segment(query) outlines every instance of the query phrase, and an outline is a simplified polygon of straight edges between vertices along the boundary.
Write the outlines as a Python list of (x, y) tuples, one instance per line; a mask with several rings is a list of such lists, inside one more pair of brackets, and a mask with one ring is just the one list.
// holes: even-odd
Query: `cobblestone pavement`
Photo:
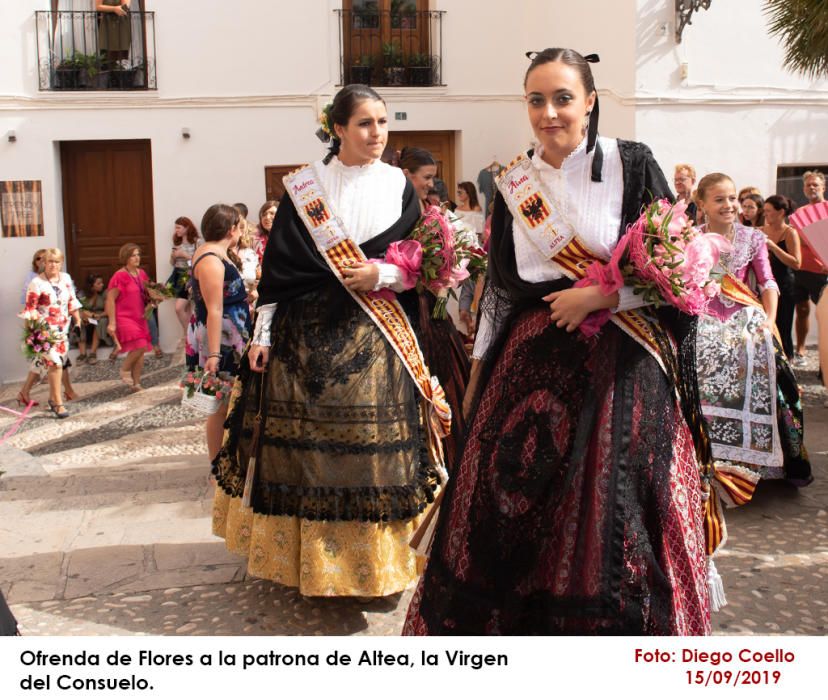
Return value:
[[(201, 418), (180, 406), (175, 383), (181, 372), (180, 357), (163, 359), (147, 358), (145, 391), (134, 395), (119, 382), (116, 365), (105, 361), (72, 370), (77, 389), (83, 398), (68, 405), (73, 417), (60, 422), (39, 409), (0, 449), (0, 500), (3, 516), (0, 526), (0, 585), (26, 635), (397, 635), (412, 592), (373, 601), (307, 598), (273, 583), (246, 577), (244, 560), (226, 552), (223, 542), (210, 534), (210, 490)], [(828, 628), (828, 410), (823, 405), (826, 396), (816, 379), (814, 351), (809, 364), (800, 372), (806, 416), (806, 437), (817, 481), (801, 491), (783, 482), (762, 482), (751, 504), (726, 513), (730, 540), (716, 562), (725, 584), (729, 605), (713, 616), (714, 632), (721, 635), (784, 634), (825, 635)], [(18, 386), (0, 390), (0, 402), (10, 407)], [(14, 419), (1, 414), (0, 434), (4, 434)], [(45, 405), (45, 386), (32, 392)]]

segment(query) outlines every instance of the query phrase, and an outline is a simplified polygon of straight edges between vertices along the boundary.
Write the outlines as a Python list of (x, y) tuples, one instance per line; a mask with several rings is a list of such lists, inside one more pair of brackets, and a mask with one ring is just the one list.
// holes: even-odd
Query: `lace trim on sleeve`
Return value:
[(271, 336), (270, 332), (272, 323), (272, 319), (278, 303), (273, 303), (260, 306), (257, 310), (252, 344), (271, 347)]

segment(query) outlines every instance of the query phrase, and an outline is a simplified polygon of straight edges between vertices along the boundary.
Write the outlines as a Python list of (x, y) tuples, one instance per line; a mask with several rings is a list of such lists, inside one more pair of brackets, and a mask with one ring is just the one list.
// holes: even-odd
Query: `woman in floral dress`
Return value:
[(48, 403), (51, 411), (59, 418), (67, 418), (69, 414), (64, 407), (61, 389), (63, 371), (68, 365), (68, 333), (71, 317), (80, 326), (79, 312), (81, 305), (76, 297), (73, 283), (68, 274), (61, 272), (63, 254), (58, 248), (46, 249), (45, 258), (45, 269), (31, 280), (27, 290), (25, 307), (20, 316), (29, 321), (44, 321), (53, 335), (54, 342), (43, 348), (33, 361), (32, 371), (47, 370), (50, 396)]
[(812, 480), (810, 463), (803, 441), (803, 418), (797, 383), (780, 343), (774, 336), (779, 289), (772, 272), (764, 232), (739, 224), (735, 186), (729, 177), (721, 173), (712, 173), (699, 181), (698, 194), (708, 222), (705, 230), (723, 235), (732, 242), (732, 252), (723, 254), (719, 262), (737, 287), (725, 288), (710, 304), (705, 315), (700, 318), (697, 339), (697, 373), (702, 406), (709, 428), (714, 458), (720, 471), (737, 474), (754, 482), (761, 478), (786, 478), (796, 485), (805, 486)]
[[(228, 258), (228, 250), (238, 243), (240, 215), (235, 208), (220, 203), (209, 207), (202, 220), (201, 229), (205, 242), (193, 255), (191, 283), (194, 310), (187, 332), (186, 356), (188, 369), (202, 368), (205, 373), (223, 373), (235, 375), (251, 330), (249, 309), (244, 281), (235, 265)], [(214, 459), (220, 447), (226, 410), (225, 405), (207, 418), (207, 440), (210, 459)]]

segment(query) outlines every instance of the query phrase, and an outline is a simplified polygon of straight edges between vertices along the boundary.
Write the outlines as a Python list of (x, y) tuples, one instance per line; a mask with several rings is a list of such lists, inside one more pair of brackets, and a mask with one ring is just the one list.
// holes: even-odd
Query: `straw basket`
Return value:
[(185, 389), (182, 396), (181, 405), (191, 408), (205, 415), (211, 415), (218, 411), (222, 403), (222, 399), (203, 393), (202, 388), (204, 377), (203, 377), (190, 397)]

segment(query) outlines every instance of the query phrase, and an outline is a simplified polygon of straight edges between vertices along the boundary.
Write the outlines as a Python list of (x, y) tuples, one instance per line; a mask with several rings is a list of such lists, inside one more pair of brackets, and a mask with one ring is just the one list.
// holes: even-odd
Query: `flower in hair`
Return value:
[(333, 128), (333, 121), (331, 117), (332, 103), (328, 103), (323, 109), (319, 116), (318, 121), (320, 125), (320, 129), (317, 131), (317, 135), (322, 141), (326, 143), (336, 137)]

